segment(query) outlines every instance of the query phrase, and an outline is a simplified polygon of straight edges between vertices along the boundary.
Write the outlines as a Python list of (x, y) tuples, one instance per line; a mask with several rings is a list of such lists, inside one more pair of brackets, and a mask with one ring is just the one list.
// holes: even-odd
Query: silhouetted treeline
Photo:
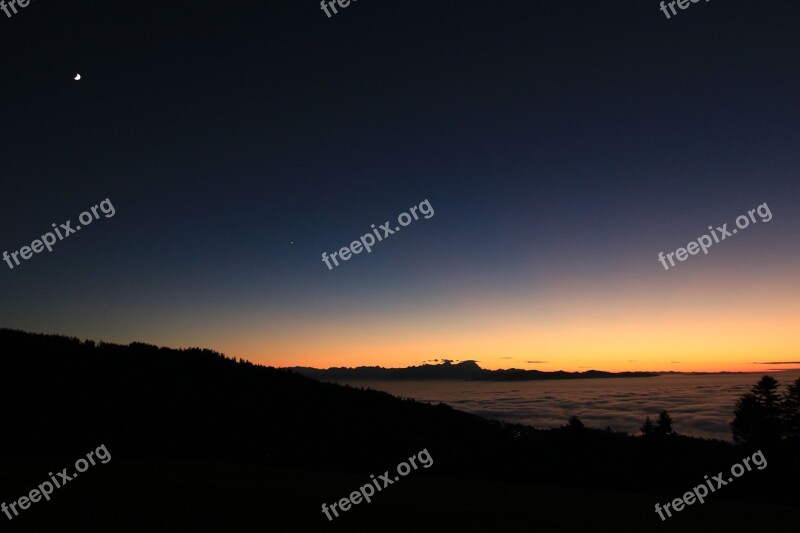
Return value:
[(732, 423), (733, 437), (736, 442), (749, 443), (754, 445), (771, 444), (783, 440), (795, 442), (800, 441), (800, 377), (788, 387), (787, 391), (782, 395), (778, 394), (779, 383), (775, 378), (765, 375), (750, 391), (739, 399), (735, 407), (735, 418)]
[[(669, 439), (644, 439), (608, 430), (587, 429), (576, 419), (562, 429), (545, 430), (483, 419), (448, 407), (398, 399), (386, 393), (324, 383), (284, 370), (259, 366), (203, 349), (176, 350), (135, 343), (126, 346), (0, 329), (0, 395), (4, 408), (0, 454), (16, 456), (77, 456), (103, 442), (116, 457), (153, 461), (193, 460), (274, 465), (306, 470), (374, 473), (425, 447), (435, 459), (435, 467), (418, 475), (542, 482), (560, 485), (640, 492), (679, 492), (699, 475), (725, 470), (752, 450), (727, 443), (674, 435)], [(771, 465), (750, 480), (733, 485), (721, 498), (747, 497), (767, 501), (794, 501), (798, 494), (797, 448), (785, 441), (763, 450)]]

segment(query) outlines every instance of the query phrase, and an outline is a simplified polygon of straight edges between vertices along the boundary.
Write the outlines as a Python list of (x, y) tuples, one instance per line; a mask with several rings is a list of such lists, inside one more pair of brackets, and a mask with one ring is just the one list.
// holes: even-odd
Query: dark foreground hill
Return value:
[[(538, 430), (479, 418), (444, 406), (398, 399), (384, 393), (319, 382), (289, 371), (257, 366), (201, 349), (173, 350), (136, 343), (124, 346), (0, 329), (0, 401), (0, 502), (11, 503), (32, 489), (102, 444), (113, 459), (93, 466), (53, 494), (52, 500), (36, 503), (10, 521), (0, 513), (2, 527), (32, 531), (373, 531), (377, 528), (389, 531), (494, 531), (499, 527), (530, 527), (543, 531), (637, 531), (644, 530), (707, 531), (710, 523), (735, 532), (756, 524), (787, 526), (797, 520), (798, 450), (775, 448), (763, 451), (770, 463), (766, 469), (746, 474), (705, 502), (663, 523), (652, 510), (655, 502), (668, 502), (754, 451), (720, 442), (679, 437), (649, 441), (603, 430)], [(371, 504), (360, 504), (330, 523), (321, 512), (322, 502), (334, 503), (424, 448), (434, 460), (430, 468), (416, 470), (379, 494)]]

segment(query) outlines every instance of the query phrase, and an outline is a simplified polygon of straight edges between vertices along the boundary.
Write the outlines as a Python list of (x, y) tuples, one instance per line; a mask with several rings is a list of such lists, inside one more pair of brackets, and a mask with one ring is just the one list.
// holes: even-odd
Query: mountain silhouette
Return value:
[[(431, 405), (371, 390), (321, 382), (289, 370), (260, 366), (204, 349), (169, 349), (136, 342), (128, 346), (0, 329), (0, 399), (4, 407), (0, 427), (0, 501), (12, 502), (101, 444), (111, 452), (111, 462), (93, 467), (57, 492), (51, 501), (33, 505), (9, 525), (33, 531), (252, 531), (254, 522), (279, 531), (368, 531), (379, 527), (388, 531), (456, 529), (482, 532), (497, 527), (520, 527), (541, 520), (581, 529), (598, 524), (615, 531), (642, 530), (639, 518), (629, 521), (630, 530), (620, 523), (619, 513), (652, 521), (652, 504), (684, 493), (704, 475), (727, 469), (751, 450), (728, 443), (677, 436), (667, 439), (646, 439), (606, 430), (586, 428), (575, 419), (563, 429), (543, 430), (481, 418), (441, 404)], [(777, 446), (763, 450), (771, 466), (715, 496), (720, 512), (709, 512), (714, 524), (737, 524), (753, 505), (775, 514), (776, 523), (791, 524), (798, 494), (798, 448)], [(329, 524), (319, 510), (322, 502), (334, 502), (424, 448), (435, 461), (430, 469), (415, 471), (374, 501)], [(613, 491), (614, 501), (582, 519), (569, 513), (574, 506), (589, 505)], [(532, 511), (510, 495), (546, 504)], [(451, 365), (472, 373), (477, 364)]]
[(441, 364), (436, 365), (428, 364), (403, 368), (364, 367), (353, 368), (337, 367), (326, 369), (318, 369), (307, 367), (292, 367), (288, 369), (306, 376), (321, 380), (335, 381), (364, 380), (408, 381), (417, 380), (453, 380), (518, 381), (608, 378), (653, 377), (659, 374), (651, 372), (626, 372), (616, 373), (593, 370), (582, 372), (571, 372), (559, 371), (549, 372), (534, 370), (512, 369), (489, 370), (481, 368), (475, 361), (466, 361), (455, 363), (446, 360)]

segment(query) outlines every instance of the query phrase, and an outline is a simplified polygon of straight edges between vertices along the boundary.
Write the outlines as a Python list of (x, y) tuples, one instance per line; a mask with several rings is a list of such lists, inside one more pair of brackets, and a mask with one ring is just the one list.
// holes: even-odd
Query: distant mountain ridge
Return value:
[[(497, 527), (498, 514), (466, 516), (480, 528), (424, 527), (442, 513), (460, 517), (465, 506), (479, 508), (487, 502), (467, 499), (496, 490), (483, 487), (504, 487), (493, 502), (502, 502), (519, 490), (531, 490), (529, 498), (511, 500), (508, 516), (549, 490), (568, 491), (556, 514), (562, 516), (574, 509), (574, 495), (586, 492), (588, 505), (595, 505), (594, 496), (610, 490), (618, 494), (678, 494), (699, 472), (717, 472), (740, 460), (745, 450), (730, 443), (674, 435), (664, 439), (647, 439), (607, 429), (593, 429), (571, 421), (558, 429), (543, 429), (479, 417), (442, 404), (428, 404), (349, 384), (324, 383), (288, 370), (261, 366), (201, 348), (169, 349), (136, 342), (125, 345), (0, 329), (0, 401), (5, 406), (0, 444), (1, 502), (27, 493), (50, 472), (64, 467), (102, 442), (114, 458), (108, 465), (94, 467), (51, 502), (53, 511), (24, 514), (24, 531), (252, 531), (253, 520), (270, 520), (276, 531), (374, 531), (346, 522), (328, 524), (318, 505), (349, 492), (416, 451), (427, 449), (436, 462), (429, 472), (418, 470), (391, 493), (402, 495), (394, 508), (398, 517), (409, 513), (405, 502), (435, 501), (436, 505), (415, 512), (413, 526), (383, 527), (384, 531), (490, 531), (531, 527), (529, 518), (512, 527)], [(752, 475), (715, 499), (732, 498), (761, 504), (759, 514), (797, 505), (800, 470), (797, 448), (790, 444), (765, 450), (771, 467)], [(431, 366), (442, 376), (502, 375), (519, 371), (485, 371), (474, 362)], [(410, 369), (378, 369), (428, 376), (425, 365)], [(442, 489), (466, 483), (474, 483), (456, 494)], [(641, 516), (657, 521), (651, 506), (654, 496)], [(131, 501), (147, 502), (131, 514)], [(377, 508), (363, 505), (359, 511), (365, 516)], [(756, 527), (746, 529), (722, 528), (726, 532), (762, 530)], [(608, 373), (584, 372), (579, 376), (598, 377)], [(633, 531), (628, 529), (602, 528), (597, 531)], [(381, 505), (393, 502), (381, 493)], [(643, 520), (631, 520), (639, 532)], [(439, 505), (444, 496), (457, 501)], [(618, 508), (630, 513), (630, 502)], [(691, 531), (721, 530), (713, 527)]]
[(341, 380), (394, 380), (399, 381), (430, 380), (498, 381), (521, 381), (612, 378), (653, 377), (660, 375), (654, 372), (623, 372), (617, 373), (594, 370), (579, 372), (556, 371), (550, 372), (536, 370), (512, 369), (489, 370), (481, 368), (475, 361), (471, 360), (454, 364), (446, 359), (442, 364), (435, 365), (427, 364), (402, 368), (366, 367), (337, 367), (326, 369), (319, 369), (308, 367), (292, 367), (288, 369), (315, 379), (330, 381)]

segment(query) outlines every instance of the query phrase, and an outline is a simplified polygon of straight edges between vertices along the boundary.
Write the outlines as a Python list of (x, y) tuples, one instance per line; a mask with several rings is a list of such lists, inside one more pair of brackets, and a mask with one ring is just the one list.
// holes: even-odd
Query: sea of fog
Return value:
[(341, 383), (385, 391), (395, 395), (433, 403), (444, 402), (455, 408), (486, 417), (531, 425), (538, 428), (554, 428), (563, 425), (571, 415), (576, 415), (589, 427), (637, 433), (648, 415), (655, 420), (662, 409), (667, 409), (674, 421), (673, 427), (677, 432), (693, 436), (732, 440), (730, 425), (736, 400), (753, 386), (763, 374), (770, 374), (781, 383), (781, 390), (800, 376), (800, 370), (780, 371), (766, 371), (752, 374), (696, 375), (672, 374), (649, 378), (626, 378), (514, 382), (456, 381), (390, 381), (356, 380)]

